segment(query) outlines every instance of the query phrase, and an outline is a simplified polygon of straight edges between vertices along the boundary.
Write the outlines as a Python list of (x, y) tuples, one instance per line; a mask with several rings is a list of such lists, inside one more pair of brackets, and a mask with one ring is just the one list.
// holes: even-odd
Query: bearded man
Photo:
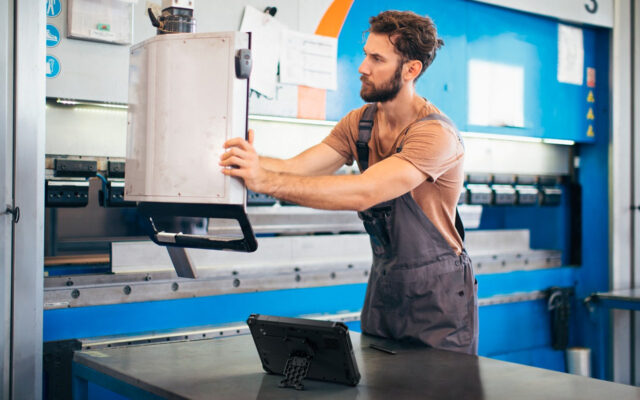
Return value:
[[(226, 175), (242, 178), (249, 189), (304, 206), (322, 209), (357, 211), (370, 237), (373, 254), (373, 262), (361, 317), (362, 333), (400, 340), (416, 340), (432, 347), (477, 355), (478, 332), (476, 283), (471, 262), (463, 246), (464, 232), (456, 207), (463, 184), (464, 146), (455, 125), (435, 106), (415, 92), (415, 82), (433, 62), (437, 51), (443, 44), (431, 19), (411, 12), (387, 11), (372, 17), (364, 50), (365, 56), (359, 68), (362, 84), (360, 95), (368, 104), (347, 114), (321, 143), (290, 159), (283, 160), (258, 156), (253, 147), (253, 132), (249, 132), (249, 141), (238, 138), (229, 140), (220, 162)], [(361, 175), (331, 175), (343, 165), (355, 161), (359, 164)]]

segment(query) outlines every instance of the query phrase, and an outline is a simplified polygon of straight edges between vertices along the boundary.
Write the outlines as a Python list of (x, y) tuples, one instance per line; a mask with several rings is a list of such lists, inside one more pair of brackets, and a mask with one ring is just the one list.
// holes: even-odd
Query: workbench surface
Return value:
[[(484, 358), (387, 341), (351, 332), (351, 337), (362, 379), (357, 387), (308, 380), (304, 380), (305, 391), (278, 388), (282, 376), (266, 374), (263, 370), (251, 336), (245, 335), (218, 339), (132, 346), (77, 352), (74, 357), (74, 391), (76, 399), (86, 398), (88, 381), (95, 382), (115, 392), (139, 398), (206, 399), (377, 399), (394, 400), (418, 398), (423, 399), (546, 399), (597, 399), (640, 400), (640, 388)], [(371, 342), (396, 351), (395, 356), (368, 347)]]

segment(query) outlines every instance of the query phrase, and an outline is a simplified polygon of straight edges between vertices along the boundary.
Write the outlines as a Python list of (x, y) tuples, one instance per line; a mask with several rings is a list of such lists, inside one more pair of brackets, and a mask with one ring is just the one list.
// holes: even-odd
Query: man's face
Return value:
[(403, 66), (402, 60), (399, 54), (397, 54), (393, 45), (390, 41), (387, 35), (383, 34), (370, 33), (364, 48), (365, 58), (359, 68), (362, 84), (360, 95), (367, 102), (386, 102), (394, 99), (400, 90), (403, 84), (402, 76)]

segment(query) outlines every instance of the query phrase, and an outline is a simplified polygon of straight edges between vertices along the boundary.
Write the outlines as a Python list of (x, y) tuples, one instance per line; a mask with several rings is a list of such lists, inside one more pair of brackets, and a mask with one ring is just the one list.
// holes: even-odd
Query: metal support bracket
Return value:
[(186, 249), (182, 247), (176, 247), (168, 246), (166, 247), (176, 272), (179, 277), (195, 279), (197, 278), (196, 269), (191, 261), (190, 256), (186, 253)]

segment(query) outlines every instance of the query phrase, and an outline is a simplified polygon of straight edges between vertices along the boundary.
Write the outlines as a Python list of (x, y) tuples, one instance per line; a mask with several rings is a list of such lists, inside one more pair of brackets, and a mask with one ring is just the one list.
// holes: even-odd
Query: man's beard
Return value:
[(372, 84), (365, 85), (365, 77), (363, 76), (359, 79), (363, 82), (360, 94), (361, 98), (366, 102), (384, 102), (393, 100), (396, 97), (402, 86), (402, 81), (401, 77), (402, 71), (402, 63), (399, 63), (393, 77), (378, 88), (377, 88)]

